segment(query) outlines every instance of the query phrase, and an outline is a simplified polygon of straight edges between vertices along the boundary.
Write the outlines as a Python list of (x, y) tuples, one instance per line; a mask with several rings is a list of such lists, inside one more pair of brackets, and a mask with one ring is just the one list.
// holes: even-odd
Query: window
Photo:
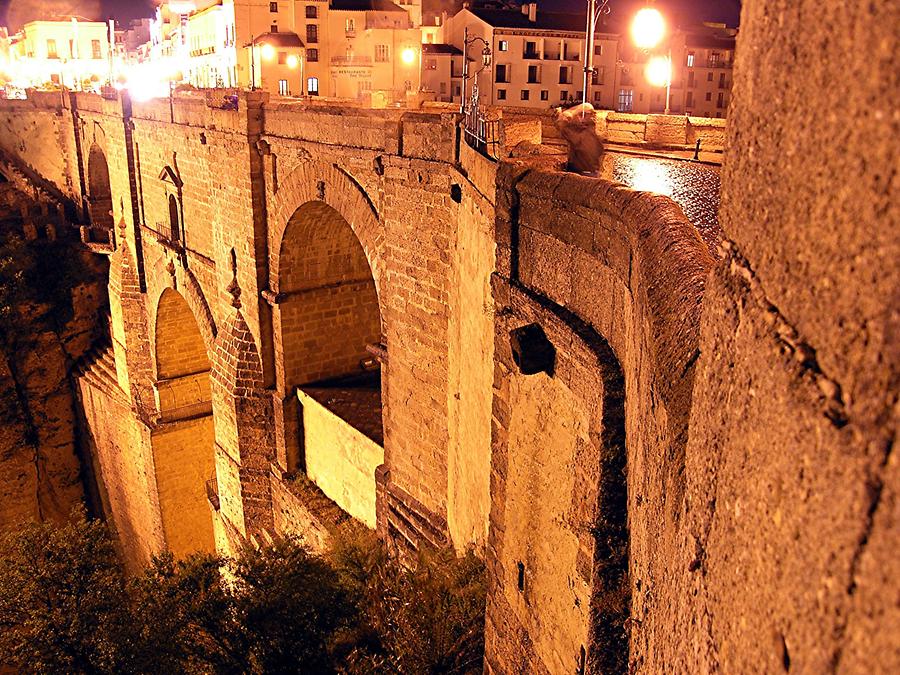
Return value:
[(285, 79), (279, 79), (278, 85), (279, 95), (284, 96), (290, 95), (289, 94), (288, 81)]
[(313, 5), (307, 5), (305, 9), (305, 15), (307, 19), (318, 19), (318, 8)]
[(693, 92), (689, 91), (687, 92), (686, 101), (686, 107), (693, 107), (694, 103), (693, 96)]
[(317, 48), (311, 48), (307, 50), (307, 62), (319, 62), (319, 53)]
[(287, 53), (285, 52), (279, 52), (278, 55), (278, 64), (283, 65), (287, 63)]
[(693, 71), (689, 71), (688, 74), (688, 87), (694, 87), (695, 85), (695, 72)]
[(69, 39), (69, 52), (70, 58), (76, 58), (75, 43), (73, 39)]
[(538, 56), (536, 46), (536, 42), (526, 41), (524, 48), (524, 58), (537, 58)]
[(506, 90), (504, 89), (497, 89), (497, 99), (500, 100), (506, 100)]
[(594, 55), (597, 56), (602, 56), (603, 53), (602, 44), (595, 44), (594, 49)]
[(277, 13), (278, 11), (278, 3), (276, 2), (270, 2), (269, 4), (269, 8), (271, 13)]
[(180, 241), (180, 224), (178, 203), (175, 196), (169, 193), (168, 198), (169, 223), (170, 229), (169, 236), (169, 240), (176, 243)]
[(720, 92), (718, 95), (717, 100), (717, 107), (719, 108), (723, 108), (725, 107), (724, 100), (724, 93)]
[(689, 52), (687, 55), (686, 63), (687, 67), (693, 67), (694, 65), (694, 59), (695, 55), (693, 52)]
[(605, 80), (605, 66), (595, 67), (592, 77), (592, 85), (603, 85)]
[(461, 85), (456, 84), (458, 85), (454, 85), (454, 94), (452, 94), (456, 97), (460, 97), (461, 93)]
[(270, 32), (273, 33), (277, 33), (278, 31), (278, 25), (273, 23), (270, 27)]
[(509, 45), (508, 46), (508, 41), (504, 40), (500, 40), (498, 44), (498, 51), (508, 51)]
[(599, 91), (595, 91), (593, 95), (593, 99), (596, 103), (601, 101), (601, 92)]
[(721, 54), (716, 51), (710, 52), (709, 63), (709, 67), (720, 67), (722, 64)]
[(495, 81), (499, 83), (508, 83), (510, 75), (510, 69), (509, 65), (505, 64), (497, 64), (495, 74)]
[(725, 73), (720, 73), (718, 85), (720, 89), (724, 89), (726, 86), (726, 77)]
[(618, 96), (617, 111), (622, 112), (632, 112), (633, 108), (633, 90), (629, 89), (620, 89)]
[(308, 24), (306, 28), (306, 43), (318, 43), (318, 26), (315, 24)]
[(713, 80), (713, 74), (711, 71), (709, 74), (708, 72), (707, 80), (708, 82), (712, 82)]
[(307, 91), (310, 96), (315, 96), (319, 95), (319, 85), (318, 78), (314, 77), (309, 77), (307, 81)]
[(521, 92), (520, 96), (521, 100), (525, 101), (529, 100), (529, 90), (525, 89), (527, 90), (521, 90)]
[(57, 47), (55, 39), (47, 39), (47, 58), (54, 59), (58, 58)]
[(549, 91), (547, 90), (541, 90), (540, 96), (540, 100), (545, 101), (549, 100)]
[(100, 40), (92, 40), (91, 44), (92, 48), (92, 59), (101, 59), (102, 57), (101, 48), (101, 44)]
[(345, 32), (348, 34), (355, 34), (355, 18), (347, 18), (345, 21)]
[[(437, 59), (426, 59), (424, 62), (424, 70), (437, 70)], [(384, 59), (385, 61), (388, 59)]]
[(560, 93), (560, 101), (566, 101), (568, 97), (568, 91), (566, 90), (561, 90)]
[(445, 94), (446, 92), (446, 82), (440, 82), (439, 87), (440, 94)]
[(707, 101), (711, 101), (712, 99), (712, 93), (707, 91), (705, 99)]
[(389, 56), (388, 45), (375, 45), (375, 62), (389, 62)]
[(539, 83), (540, 79), (539, 66), (535, 65), (528, 65), (528, 76), (527, 83)]
[(567, 84), (571, 83), (571, 68), (568, 66), (561, 66), (559, 70), (559, 84)]

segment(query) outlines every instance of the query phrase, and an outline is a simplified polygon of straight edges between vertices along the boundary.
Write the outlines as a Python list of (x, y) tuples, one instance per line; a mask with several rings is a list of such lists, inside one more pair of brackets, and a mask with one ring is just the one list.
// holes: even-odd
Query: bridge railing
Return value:
[(463, 123), (465, 139), (468, 145), (482, 154), (494, 160), (499, 159), (504, 143), (504, 133), (502, 119), (489, 117), (483, 106), (472, 105), (464, 113), (464, 119)]

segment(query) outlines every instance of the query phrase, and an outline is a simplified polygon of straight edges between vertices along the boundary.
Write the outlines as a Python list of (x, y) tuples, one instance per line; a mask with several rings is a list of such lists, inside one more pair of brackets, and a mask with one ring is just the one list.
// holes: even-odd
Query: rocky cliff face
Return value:
[(67, 227), (53, 222), (39, 203), (8, 184), (0, 184), (0, 530), (11, 529), (26, 520), (62, 520), (84, 497), (81, 466), (77, 455), (75, 402), (70, 375), (73, 368), (102, 335), (102, 320), (107, 305), (105, 260), (82, 249)]

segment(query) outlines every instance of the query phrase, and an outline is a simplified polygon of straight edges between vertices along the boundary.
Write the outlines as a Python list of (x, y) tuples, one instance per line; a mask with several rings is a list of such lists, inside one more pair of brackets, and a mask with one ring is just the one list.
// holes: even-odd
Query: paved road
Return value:
[(715, 246), (722, 237), (718, 219), (720, 192), (720, 179), (718, 166), (689, 161), (642, 156), (608, 151), (604, 156), (601, 172), (602, 176), (624, 184), (635, 189), (655, 192), (668, 196), (681, 206), (687, 216), (695, 225), (715, 256)]

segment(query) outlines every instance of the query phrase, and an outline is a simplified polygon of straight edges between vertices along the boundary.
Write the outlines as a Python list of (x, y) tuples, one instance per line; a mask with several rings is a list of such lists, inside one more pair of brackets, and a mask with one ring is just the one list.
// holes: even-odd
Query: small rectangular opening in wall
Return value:
[(525, 582), (525, 565), (521, 562), (517, 562), (517, 587), (520, 592), (524, 592)]

